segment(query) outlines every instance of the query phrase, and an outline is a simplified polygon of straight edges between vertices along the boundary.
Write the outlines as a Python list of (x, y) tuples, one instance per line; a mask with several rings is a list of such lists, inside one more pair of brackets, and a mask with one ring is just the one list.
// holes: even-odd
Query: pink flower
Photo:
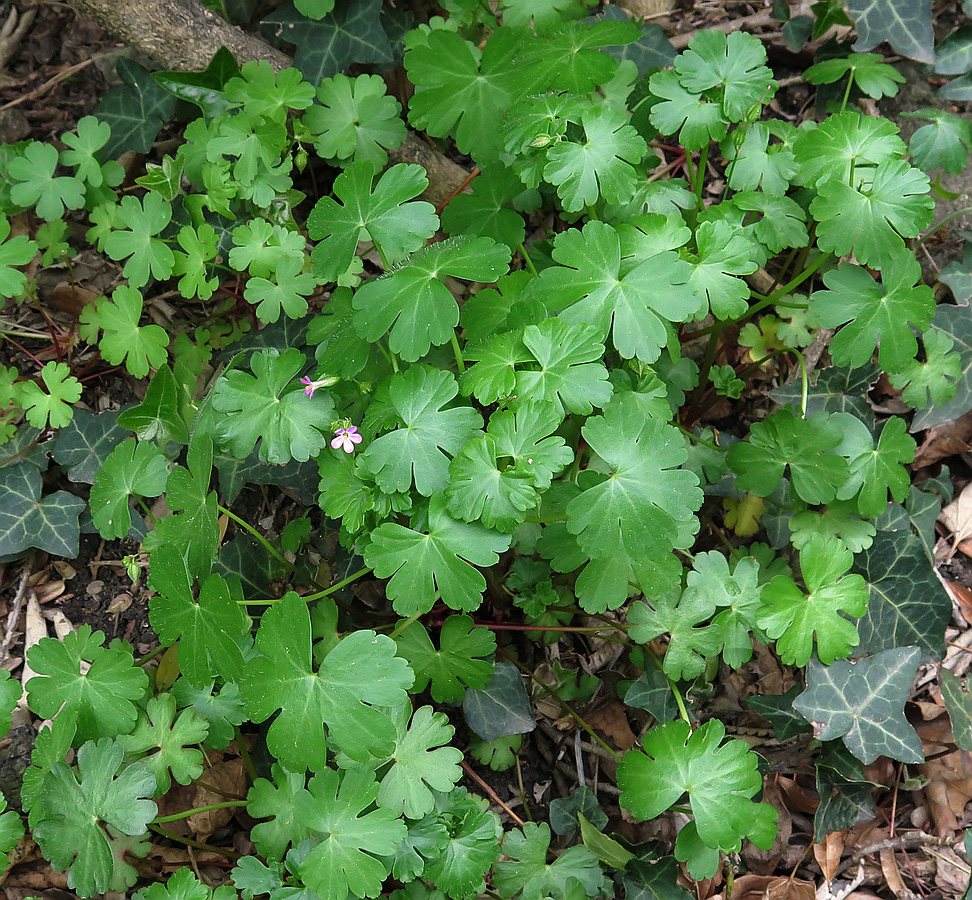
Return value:
[(318, 385), (311, 380), (309, 376), (305, 376), (300, 379), (301, 383), (305, 385), (305, 393), (308, 397), (312, 397)]
[(307, 397), (312, 398), (315, 391), (319, 388), (329, 387), (337, 383), (340, 379), (333, 376), (328, 376), (324, 378), (316, 380), (312, 380), (309, 376), (304, 376), (299, 379), (300, 383), (305, 385), (304, 391)]
[(362, 439), (361, 435), (357, 433), (357, 427), (353, 425), (346, 426), (335, 429), (336, 436), (331, 442), (331, 447), (335, 449), (342, 449), (347, 453), (352, 453), (356, 444), (361, 443)]

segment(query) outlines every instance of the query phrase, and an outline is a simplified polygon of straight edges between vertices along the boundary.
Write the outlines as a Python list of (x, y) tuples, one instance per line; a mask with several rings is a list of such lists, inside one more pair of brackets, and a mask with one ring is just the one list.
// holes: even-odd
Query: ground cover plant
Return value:
[[(84, 304), (70, 333), (51, 322), (51, 353), (23, 351), (32, 368), (0, 367), (0, 562), (38, 551), (73, 560), (83, 532), (127, 544), (130, 579), (149, 587), (148, 616), (159, 646), (145, 655), (87, 625), (27, 649), (26, 707), (42, 720), (19, 801), (37, 848), (80, 897), (134, 888), (151, 842), (174, 842), (223, 856), (227, 883), (212, 889), (188, 866), (138, 892), (141, 898), (508, 898), (687, 897), (690, 882), (725, 880), (784, 855), (779, 806), (762, 793), (774, 761), (725, 726), (719, 704), (732, 680), (775, 666), (779, 691), (736, 681), (737, 707), (766, 718), (778, 746), (799, 746), (815, 789), (813, 844), (874, 817), (874, 761), (884, 758), (907, 786), (926, 762), (926, 742), (906, 708), (918, 671), (942, 660), (953, 602), (933, 570), (934, 519), (953, 490), (947, 471), (912, 473), (917, 431), (949, 420), (969, 407), (969, 262), (950, 265), (938, 304), (915, 251), (937, 232), (930, 174), (964, 168), (972, 142), (967, 119), (935, 109), (907, 145), (893, 122), (862, 110), (904, 81), (881, 55), (838, 46), (803, 74), (820, 91), (817, 119), (782, 115), (763, 43), (751, 33), (702, 30), (678, 54), (657, 30), (574, 2), (446, 3), (445, 15), (412, 25), (306, 0), (265, 21), (357, 35), (379, 65), (400, 59), (410, 88), (403, 107), (378, 72), (346, 75), (334, 59), (305, 50), (286, 71), (220, 52), (204, 74), (155, 73), (121, 60), (123, 86), (55, 143), (27, 141), (0, 149), (0, 292), (14, 309), (37, 302), (36, 269), (87, 253), (114, 267), (110, 286)], [(537, 726), (538, 699), (576, 752), (577, 787), (534, 818), (517, 754)], [(413, 129), (442, 151), (471, 160), (468, 183), (432, 204), (423, 166), (388, 160)], [(136, 403), (98, 413), (81, 407), (88, 359), (147, 383)], [(947, 668), (941, 691), (955, 730), (943, 743), (972, 750), (972, 700)], [(239, 819), (238, 837), (191, 838), (177, 826), (216, 811)], [(520, 812), (499, 797), (469, 762), (520, 773)], [(599, 700), (621, 710), (635, 744), (588, 721)], [(215, 783), (214, 753), (238, 758), (242, 792)], [(25, 828), (13, 809), (0, 815), (0, 852), (13, 850)], [(8, 727), (22, 686), (0, 668), (0, 704)], [(167, 151), (150, 149), (171, 114), (185, 123)], [(157, 303), (179, 306), (177, 330), (151, 321)], [(298, 514), (263, 516), (277, 488)], [(210, 791), (209, 803), (179, 804), (191, 784)], [(579, 648), (602, 656), (601, 667), (572, 666)], [(843, 13), (824, 2), (811, 29)], [(38, 334), (3, 329), (18, 348)]]

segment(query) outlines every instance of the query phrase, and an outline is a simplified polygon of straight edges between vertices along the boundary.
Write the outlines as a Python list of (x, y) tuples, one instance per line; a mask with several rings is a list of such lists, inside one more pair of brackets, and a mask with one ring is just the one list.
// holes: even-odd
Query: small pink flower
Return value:
[(305, 385), (305, 393), (308, 397), (312, 397), (317, 386), (310, 378), (309, 376), (305, 376), (300, 379), (301, 383)]
[(346, 426), (335, 429), (336, 436), (331, 442), (331, 447), (335, 449), (342, 449), (347, 453), (352, 453), (356, 444), (361, 443), (362, 439), (361, 435), (357, 433), (357, 427), (353, 425)]
[(312, 380), (309, 376), (304, 376), (299, 379), (300, 383), (305, 385), (304, 392), (307, 397), (312, 398), (316, 390), (320, 388), (329, 387), (337, 383), (341, 379), (331, 376), (316, 380)]

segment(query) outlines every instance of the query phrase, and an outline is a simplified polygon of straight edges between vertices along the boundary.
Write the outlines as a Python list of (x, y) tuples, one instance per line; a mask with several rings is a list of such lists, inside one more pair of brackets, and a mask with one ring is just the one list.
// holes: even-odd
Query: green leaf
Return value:
[(154, 324), (139, 326), (143, 308), (142, 294), (132, 286), (120, 285), (114, 289), (111, 299), (103, 298), (94, 305), (87, 305), (81, 314), (81, 322), (92, 327), (102, 329), (103, 334), (99, 344), (99, 351), (106, 362), (113, 365), (124, 364), (131, 375), (137, 378), (143, 378), (148, 374), (150, 367), (158, 368), (166, 364), (169, 336), (161, 326)]
[(368, 341), (377, 341), (388, 331), (388, 349), (412, 363), (427, 354), (431, 346), (439, 346), (451, 340), (459, 321), (459, 310), (456, 298), (441, 280), (448, 277), (491, 283), (508, 271), (510, 249), (487, 238), (462, 239), (455, 238), (433, 244), (411, 255), (404, 263), (381, 278), (367, 283), (358, 289), (353, 298), (355, 329)]
[(214, 890), (200, 881), (194, 876), (191, 868), (185, 867), (175, 871), (168, 880), (164, 886), (160, 883), (155, 883), (134, 894), (132, 900), (229, 900), (236, 897), (236, 892), (226, 884)]
[(169, 472), (166, 459), (154, 444), (130, 439), (118, 445), (107, 457), (101, 470), (97, 473), (91, 490), (90, 501), (93, 523), (105, 539), (124, 538), (133, 526), (129, 503), (130, 497), (157, 497), (164, 491)]
[(806, 78), (812, 85), (833, 84), (850, 74), (856, 86), (867, 95), (875, 99), (897, 96), (898, 84), (905, 83), (905, 77), (893, 67), (883, 62), (883, 56), (876, 53), (851, 53), (848, 57), (825, 60), (810, 67), (805, 73)]
[(246, 459), (259, 439), (260, 460), (280, 465), (296, 460), (302, 462), (319, 454), (327, 443), (334, 410), (333, 399), (319, 390), (309, 399), (295, 380), (305, 365), (306, 357), (297, 350), (292, 348), (280, 353), (273, 349), (257, 351), (250, 358), (251, 374), (235, 369), (229, 372), (217, 383), (212, 396), (213, 409), (225, 414), (218, 419), (217, 434), (222, 446), (228, 448), (237, 459)]
[(177, 381), (170, 367), (164, 364), (157, 371), (150, 382), (144, 398), (140, 404), (121, 413), (118, 418), (119, 427), (134, 431), (141, 441), (156, 441), (163, 445), (167, 440), (182, 444), (188, 443), (188, 429), (181, 412), (186, 400), (183, 388)]
[(468, 688), (483, 689), (494, 673), (494, 664), (489, 658), (494, 655), (496, 644), (495, 637), (486, 627), (474, 626), (471, 617), (453, 614), (444, 621), (439, 636), (439, 650), (435, 649), (423, 624), (419, 621), (413, 624), (396, 638), (398, 654), (406, 660), (415, 674), (414, 693), (421, 693), (428, 688), (433, 699), (440, 703), (457, 702), (464, 698)]
[(485, 578), (472, 566), (490, 567), (498, 561), (498, 554), (509, 548), (510, 536), (489, 531), (481, 525), (459, 522), (447, 514), (442, 494), (435, 494), (430, 501), (427, 534), (390, 522), (381, 525), (371, 533), (371, 541), (363, 552), (365, 561), (379, 578), (390, 578), (386, 591), (398, 615), (407, 616), (427, 612), (434, 605), (437, 593), (449, 608), (470, 612), (480, 606), (486, 585)]
[(207, 277), (208, 268), (217, 255), (218, 241), (215, 229), (206, 222), (195, 228), (184, 226), (180, 228), (177, 238), (181, 251), (174, 252), (173, 274), (183, 276), (178, 283), (178, 290), (187, 298), (197, 297), (202, 300), (208, 300), (219, 286), (219, 278), (215, 275), (211, 278)]
[(291, 841), (296, 846), (310, 836), (310, 829), (298, 820), (295, 802), (298, 795), (302, 793), (305, 786), (305, 775), (288, 772), (285, 768), (275, 763), (271, 766), (272, 782), (262, 777), (254, 781), (247, 795), (247, 811), (254, 819), (271, 818), (271, 821), (257, 823), (252, 829), (251, 837), (262, 856), (271, 861), (281, 861)]
[(944, 653), (944, 631), (951, 614), (951, 600), (931, 566), (918, 538), (908, 531), (878, 532), (871, 547), (857, 555), (854, 571), (864, 576), (870, 591), (868, 611), (857, 627), (861, 636), (860, 653), (872, 653), (909, 645), (917, 646), (928, 659), (939, 659)]
[(840, 426), (827, 413), (820, 413), (807, 419), (797, 417), (787, 408), (783, 408), (752, 427), (749, 439), (733, 445), (728, 454), (729, 466), (737, 473), (736, 488), (764, 497), (771, 495), (788, 469), (792, 485), (801, 498), (812, 504), (827, 503), (835, 498), (837, 490), (847, 480), (848, 468), (843, 457), (830, 452), (840, 444), (843, 436)]
[(753, 250), (758, 250), (745, 234), (736, 233), (727, 222), (702, 222), (696, 233), (698, 256), (692, 263), (692, 271), (689, 281), (701, 303), (695, 311), (696, 318), (704, 318), (709, 308), (718, 319), (727, 319), (741, 316), (748, 308), (748, 301), (751, 292), (747, 283), (737, 276), (752, 274), (759, 266)]
[(777, 695), (770, 694), (756, 695), (745, 698), (745, 704), (771, 722), (775, 737), (780, 741), (785, 741), (796, 735), (808, 733), (812, 730), (805, 719), (794, 711), (792, 707), (792, 701), (801, 693), (802, 685), (795, 685), (783, 694)]
[(244, 115), (250, 118), (261, 117), (267, 122), (284, 123), (290, 111), (307, 109), (313, 103), (314, 93), (313, 86), (302, 80), (300, 72), (294, 68), (287, 68), (277, 72), (267, 60), (250, 61), (244, 63), (239, 74), (229, 79), (223, 87), (223, 93), (232, 108), (242, 107)]
[(520, 672), (512, 663), (502, 662), (496, 664), (492, 679), (480, 690), (469, 690), (462, 705), (467, 725), (483, 740), (490, 741), (500, 737), (531, 732), (536, 728), (529, 698), (526, 692)]
[(203, 773), (203, 755), (198, 749), (188, 746), (204, 741), (208, 733), (208, 724), (192, 710), (183, 710), (176, 718), (176, 701), (172, 694), (166, 693), (150, 699), (145, 707), (145, 717), (140, 720), (131, 734), (120, 736), (119, 742), (126, 752), (133, 754), (149, 754), (140, 759), (156, 779), (155, 795), (160, 796), (168, 791), (171, 785), (170, 774), (179, 784), (187, 785)]
[(635, 856), (628, 849), (617, 841), (595, 828), (592, 824), (588, 822), (583, 813), (579, 812), (577, 817), (584, 846), (591, 850), (605, 866), (612, 869), (623, 870)]
[(16, 298), (22, 295), (26, 282), (26, 274), (12, 267), (25, 265), (33, 259), (38, 249), (36, 242), (32, 241), (25, 235), (18, 235), (8, 240), (11, 228), (6, 216), (0, 215), (0, 297)]
[(556, 897), (565, 900), (580, 900), (605, 894), (609, 884), (602, 871), (597, 857), (585, 846), (579, 844), (569, 848), (548, 865), (546, 861), (551, 837), (550, 825), (527, 822), (520, 829), (509, 832), (503, 841), (502, 850), (507, 859), (497, 863), (494, 869), (494, 884), (502, 898), (520, 897), (524, 900), (543, 900), (548, 897)]
[(818, 248), (842, 256), (852, 252), (860, 263), (877, 267), (890, 266), (905, 254), (903, 238), (914, 238), (931, 223), (934, 211), (934, 201), (928, 194), (929, 177), (903, 160), (891, 160), (881, 163), (874, 169), (868, 184), (853, 186), (835, 179), (824, 181), (817, 185), (817, 197), (811, 202), (810, 211), (817, 220)]
[(375, 184), (375, 167), (370, 161), (352, 162), (335, 180), (333, 192), (340, 202), (327, 196), (318, 200), (307, 219), (308, 235), (319, 241), (312, 254), (315, 274), (324, 282), (334, 281), (346, 272), (354, 257), (357, 243), (370, 239), (379, 246), (388, 262), (395, 262), (424, 246), (426, 240), (433, 236), (438, 226), (434, 208), (429, 202), (413, 200), (429, 186), (424, 170), (418, 165), (398, 164), (383, 172)]
[(140, 200), (130, 194), (122, 198), (118, 208), (116, 225), (104, 242), (105, 252), (115, 261), (127, 259), (122, 274), (129, 279), (130, 289), (142, 287), (148, 283), (150, 276), (157, 280), (167, 279), (172, 273), (175, 259), (171, 249), (157, 236), (170, 223), (173, 208), (157, 193), (149, 192)]
[(922, 335), (923, 356), (910, 361), (897, 372), (889, 376), (892, 386), (902, 390), (902, 400), (917, 409), (940, 406), (949, 402), (959, 390), (962, 371), (962, 359), (960, 353), (953, 352), (954, 340), (943, 331), (929, 330)]
[(765, 65), (767, 58), (762, 42), (754, 35), (739, 30), (728, 35), (716, 29), (704, 29), (696, 35), (685, 50), (675, 60), (675, 71), (682, 86), (692, 93), (700, 95), (711, 90), (719, 97), (725, 116), (731, 121), (742, 121), (753, 106), (766, 103), (772, 98), (772, 71)]
[(299, 792), (295, 800), (298, 823), (320, 836), (320, 840), (302, 860), (297, 870), (303, 883), (325, 900), (347, 900), (348, 892), (357, 896), (377, 896), (387, 875), (384, 865), (377, 857), (391, 855), (406, 836), (406, 826), (390, 809), (371, 809), (380, 789), (372, 773), (364, 767), (339, 772), (327, 769), (319, 772), (310, 780), (306, 790)]
[(200, 686), (193, 685), (187, 677), (181, 677), (173, 684), (171, 690), (179, 708), (191, 708), (197, 715), (208, 724), (208, 734), (204, 746), (218, 750), (225, 749), (235, 737), (234, 728), (245, 722), (245, 712), (237, 684), (230, 682), (225, 683), (216, 690), (214, 681), (210, 681)]
[(298, 259), (303, 265), (305, 242), (301, 235), (264, 219), (250, 219), (246, 225), (240, 225), (233, 229), (233, 246), (229, 253), (229, 263), (236, 270), (248, 270), (251, 275), (269, 279), (281, 263), (289, 259)]
[(651, 122), (662, 134), (673, 135), (678, 131), (680, 143), (688, 150), (700, 150), (712, 141), (720, 142), (727, 136), (728, 124), (724, 117), (721, 104), (692, 93), (682, 86), (677, 75), (670, 71), (661, 71), (651, 76), (650, 85), (651, 93), (662, 101), (652, 105), (649, 115)]
[(68, 467), (67, 476), (72, 482), (92, 484), (98, 471), (102, 467), (109, 452), (128, 435), (126, 429), (117, 424), (118, 413), (110, 411), (97, 414), (76, 407), (71, 423), (58, 431), (51, 453), (56, 462)]
[(626, 900), (689, 900), (693, 896), (678, 882), (679, 869), (677, 861), (671, 856), (665, 856), (658, 859), (643, 858), (633, 860), (626, 866), (622, 881), (625, 891)]
[(455, 456), (477, 432), (482, 422), (480, 415), (469, 406), (442, 409), (458, 394), (458, 386), (451, 373), (423, 365), (409, 367), (403, 372), (392, 377), (388, 390), (389, 403), (401, 426), (373, 440), (364, 453), (363, 460), (381, 488), (388, 493), (408, 491), (414, 481), (415, 489), (424, 496), (430, 496), (446, 487), (449, 482), (449, 457)]
[(872, 174), (874, 166), (892, 160), (901, 160), (906, 154), (906, 148), (895, 124), (885, 119), (862, 115), (853, 109), (829, 116), (819, 126), (800, 129), (794, 142), (794, 153), (799, 167), (798, 182), (811, 187), (835, 178), (837, 183), (849, 183), (855, 174)]
[(742, 838), (748, 838), (758, 847), (767, 850), (775, 838), (777, 813), (770, 805), (753, 803), (751, 799), (762, 787), (757, 758), (742, 740), (732, 739), (724, 745), (725, 729), (720, 720), (712, 719), (692, 733), (689, 724), (681, 720), (657, 726), (646, 734), (642, 741), (643, 752), (632, 750), (626, 753), (618, 769), (618, 784), (621, 789), (620, 804), (639, 819), (651, 820), (672, 806), (687, 792), (699, 838), (707, 847), (728, 851), (738, 851)]
[(715, 610), (715, 604), (699, 591), (684, 593), (680, 599), (671, 594), (663, 594), (651, 598), (651, 605), (637, 600), (630, 608), (628, 614), (631, 638), (641, 644), (646, 644), (663, 634), (668, 633), (670, 637), (663, 664), (664, 673), (672, 680), (691, 679), (705, 672), (707, 657), (717, 656), (722, 644), (722, 636), (717, 628), (710, 625), (695, 627), (710, 619)]
[(132, 150), (141, 153), (149, 153), (156, 136), (175, 109), (175, 96), (159, 86), (143, 66), (125, 57), (119, 57), (116, 63), (117, 74), (123, 83), (110, 91), (102, 98), (94, 114), (99, 119), (108, 123), (111, 129), (111, 138), (101, 151), (102, 159), (115, 159), (123, 153)]
[(512, 398), (516, 385), (516, 365), (531, 362), (531, 355), (523, 343), (521, 331), (514, 331), (495, 335), (476, 345), (466, 345), (465, 358), (476, 362), (461, 377), (462, 393), (467, 396), (474, 395), (482, 404), (490, 404), (502, 399)]
[(225, 46), (216, 51), (204, 72), (190, 72), (168, 71), (156, 72), (151, 75), (167, 92), (197, 105), (207, 116), (213, 117), (227, 110), (229, 104), (222, 94), (222, 89), (231, 78), (240, 75), (240, 69), (232, 53)]
[[(807, 415), (811, 417), (822, 411), (830, 414), (845, 412), (852, 414), (871, 428), (874, 421), (874, 414), (866, 395), (878, 378), (881, 371), (878, 366), (869, 363), (859, 367), (831, 367), (811, 373), (807, 396)], [(802, 400), (802, 380), (798, 378), (770, 392), (770, 396), (778, 403), (789, 406), (795, 412), (799, 411)]]
[(152, 552), (149, 585), (158, 594), (150, 600), (149, 611), (150, 622), (162, 641), (169, 645), (179, 641), (179, 669), (190, 683), (198, 687), (210, 683), (217, 675), (229, 681), (237, 680), (242, 667), (240, 645), (248, 636), (248, 625), (241, 609), (232, 599), (223, 578), (218, 575), (210, 576), (202, 583), (197, 601), (192, 592), (193, 580), (184, 555), (171, 545), (163, 544)]
[(664, 246), (637, 255), (634, 260), (622, 259), (622, 244), (617, 231), (606, 223), (588, 222), (582, 230), (568, 230), (557, 236), (552, 254), (558, 264), (543, 271), (538, 287), (561, 312), (562, 318), (573, 325), (594, 325), (603, 339), (611, 331), (615, 347), (624, 358), (636, 357), (645, 362), (654, 362), (669, 339), (665, 321), (688, 321), (699, 307), (699, 296), (690, 283), (692, 270), (672, 249)]
[(909, 143), (909, 149), (916, 165), (927, 172), (939, 167), (951, 174), (960, 174), (968, 163), (969, 155), (972, 150), (972, 125), (964, 118), (943, 110), (925, 108), (906, 115), (932, 120), (930, 124), (922, 126), (912, 136)]
[(394, 745), (395, 733), (389, 717), (377, 708), (401, 703), (414, 679), (404, 660), (395, 657), (396, 646), (388, 637), (366, 630), (353, 631), (331, 650), (315, 673), (312, 666), (310, 618), (305, 601), (291, 591), (263, 614), (255, 642), (262, 655), (249, 662), (239, 682), (249, 717), (259, 724), (279, 710), (267, 733), (267, 745), (273, 755), (285, 766), (296, 772), (308, 767), (317, 772), (326, 765), (327, 735), (332, 744), (354, 759), (387, 756)]
[(561, 836), (573, 835), (579, 829), (578, 814), (582, 814), (595, 829), (602, 830), (608, 823), (609, 819), (606, 813), (602, 810), (595, 794), (589, 787), (583, 786), (573, 790), (569, 796), (556, 798), (550, 802), (550, 823), (554, 832)]
[(341, 73), (322, 81), (316, 94), (321, 105), (314, 105), (304, 115), (302, 121), (316, 137), (315, 147), (320, 156), (328, 159), (366, 161), (381, 169), (386, 165), (388, 158), (387, 150), (396, 149), (406, 138), (406, 129), (401, 117), (401, 108), (395, 98), (389, 95), (385, 83), (379, 75), (359, 75), (353, 79)]
[(352, 63), (367, 63), (386, 64), (392, 62), (391, 46), (379, 20), (382, 0), (335, 0), (334, 9), (322, 20), (316, 21), (300, 14), (291, 3), (285, 4), (261, 21), (262, 30), (297, 46), (293, 61), (308, 83), (319, 84), (324, 78), (343, 72)]
[(524, 242), (525, 228), (523, 219), (519, 212), (510, 207), (514, 200), (523, 193), (524, 185), (511, 169), (503, 166), (493, 166), (486, 169), (473, 180), (471, 193), (460, 193), (452, 199), (442, 212), (442, 228), (451, 235), (484, 236), (515, 249)]
[(855, 49), (861, 51), (869, 50), (886, 40), (897, 52), (924, 63), (932, 63), (934, 59), (933, 43), (934, 39), (931, 16), (931, 0), (847, 0), (847, 10), (857, 29), (858, 37)]
[(256, 315), (261, 322), (268, 323), (276, 322), (282, 313), (292, 319), (298, 319), (307, 314), (308, 304), (305, 298), (314, 291), (316, 283), (315, 277), (311, 274), (302, 274), (303, 260), (288, 258), (280, 261), (276, 268), (273, 281), (264, 278), (254, 277), (248, 280), (244, 294), (246, 301), (256, 306)]
[(3, 503), (0, 507), (0, 556), (11, 557), (33, 547), (69, 559), (76, 559), (78, 551), (79, 529), (78, 518), (85, 508), (84, 500), (65, 491), (58, 491), (41, 498), (41, 478), (37, 467), (28, 461), (5, 465), (0, 470), (0, 487), (3, 493)]
[(927, 330), (935, 311), (934, 295), (930, 288), (920, 283), (921, 267), (912, 255), (902, 253), (895, 256), (882, 273), (882, 283), (877, 282), (861, 267), (849, 265), (824, 274), (824, 282), (830, 290), (815, 292), (811, 298), (811, 312), (824, 328), (848, 323), (831, 342), (831, 354), (837, 364), (865, 365), (877, 345), (880, 363), (887, 371), (898, 372), (907, 366), (917, 353), (917, 344), (912, 326), (920, 330)]
[(436, 801), (451, 838), (444, 851), (428, 861), (423, 877), (453, 897), (466, 897), (485, 890), (483, 875), (500, 856), (499, 840), (503, 832), (498, 817), (489, 810), (487, 800), (472, 796), (463, 788), (456, 788), (447, 795), (439, 795)]
[(60, 428), (69, 424), (73, 415), (72, 405), (80, 399), (82, 389), (80, 382), (70, 374), (70, 367), (65, 363), (51, 361), (45, 364), (40, 373), (46, 392), (34, 381), (26, 381), (20, 385), (20, 405), (25, 409), (25, 416), (29, 424), (36, 428)]
[[(966, 249), (965, 264), (951, 263), (943, 269), (940, 278), (952, 288), (960, 305), (940, 304), (936, 307), (933, 321), (927, 336), (940, 332), (952, 339), (960, 358), (960, 371), (956, 393), (951, 400), (940, 406), (921, 410), (916, 415), (911, 426), (915, 430), (924, 429), (961, 417), (972, 405), (972, 307), (968, 302), (968, 297), (972, 297), (972, 279), (965, 273), (972, 272), (972, 245)], [(969, 283), (968, 291), (963, 290), (961, 286), (966, 279)], [(965, 298), (959, 297), (960, 293), (969, 295)]]
[(63, 216), (65, 209), (80, 209), (84, 204), (84, 182), (72, 176), (55, 176), (58, 160), (58, 152), (53, 145), (34, 141), (27, 145), (21, 156), (11, 159), (7, 167), (10, 180), (10, 199), (14, 204), (24, 207), (35, 207), (37, 214), (48, 221), (59, 219)]
[(815, 839), (821, 839), (831, 831), (841, 831), (854, 825), (872, 821), (875, 814), (873, 796), (874, 784), (865, 780), (861, 764), (842, 743), (829, 742), (815, 762), (817, 788), (821, 801), (814, 816)]
[(32, 710), (43, 718), (62, 717), (65, 723), (75, 723), (77, 742), (128, 733), (135, 724), (137, 711), (133, 702), (141, 698), (148, 684), (147, 674), (133, 664), (132, 649), (129, 645), (102, 647), (105, 635), (86, 624), (61, 639), (43, 638), (28, 651), (28, 663), (36, 675), (27, 682), (28, 701)]
[(610, 475), (607, 480), (586, 490), (567, 505), (567, 530), (576, 536), (580, 547), (591, 557), (611, 556), (623, 551), (630, 557), (657, 559), (668, 554), (671, 549), (690, 546), (698, 527), (694, 511), (701, 505), (702, 495), (696, 475), (677, 467), (687, 459), (685, 441), (675, 429), (657, 420), (645, 418), (628, 405), (616, 408), (603, 416), (590, 419), (583, 427), (583, 436), (591, 448), (607, 465)]
[(834, 538), (824, 538), (814, 535), (807, 540), (800, 551), (800, 562), (806, 594), (788, 576), (776, 576), (762, 591), (763, 608), (758, 615), (758, 623), (776, 642), (777, 652), (783, 662), (789, 665), (805, 666), (813, 653), (815, 635), (817, 657), (826, 665), (848, 655), (860, 640), (856, 626), (847, 617), (861, 618), (868, 609), (868, 591), (864, 579), (858, 574), (847, 574), (853, 562), (853, 554)]
[(557, 192), (567, 212), (578, 212), (594, 204), (601, 198), (610, 203), (621, 203), (633, 193), (637, 178), (636, 166), (647, 154), (647, 146), (644, 140), (628, 122), (628, 116), (608, 107), (597, 107), (582, 112), (581, 119), (585, 135), (585, 142), (561, 141), (553, 145), (547, 153), (547, 162), (543, 169), (543, 177), (557, 188)]
[(888, 492), (899, 502), (905, 500), (910, 486), (910, 476), (905, 466), (913, 461), (916, 444), (906, 433), (906, 423), (900, 416), (889, 419), (881, 430), (876, 447), (868, 427), (853, 416), (841, 414), (845, 438), (837, 451), (849, 461), (849, 478), (838, 491), (838, 498), (844, 500), (857, 497), (857, 510), (863, 518), (872, 518), (884, 511), (888, 502)]
[[(761, 187), (767, 196), (782, 197), (786, 192), (797, 170), (791, 144), (792, 125), (788, 131), (782, 122), (755, 122), (748, 125), (739, 145), (735, 140), (725, 142), (723, 146), (730, 164), (727, 175), (730, 187), (737, 191), (756, 192)], [(784, 143), (769, 145), (771, 135), (786, 139)]]
[(523, 37), (521, 31), (511, 28), (499, 28), (492, 33), (482, 51), (456, 33), (442, 30), (431, 31), (405, 54), (404, 63), (410, 81), (416, 89), (409, 105), (409, 119), (412, 125), (434, 137), (444, 137), (452, 133), (461, 152), (471, 154), (479, 163), (497, 159), (503, 147), (502, 118), (521, 88), (538, 89), (516, 64), (516, 55), (523, 51)]
[(79, 749), (77, 759), (78, 775), (63, 763), (55, 761), (44, 781), (44, 786), (32, 813), (33, 833), (44, 855), (56, 869), (63, 871), (69, 868), (68, 885), (84, 897), (109, 890), (115, 870), (110, 840), (104, 829), (109, 827), (125, 835), (136, 836), (143, 834), (156, 813), (156, 805), (148, 799), (154, 789), (155, 777), (140, 763), (123, 766), (124, 751), (118, 743), (108, 738), (102, 738), (96, 743), (89, 741)]
[(921, 655), (919, 648), (905, 646), (883, 651), (867, 658), (851, 662), (842, 661), (826, 666), (811, 662), (807, 670), (807, 690), (794, 701), (794, 708), (812, 723), (815, 737), (821, 740), (842, 739), (850, 751), (867, 766), (880, 755), (908, 763), (921, 763), (924, 757), (921, 741), (904, 715), (904, 705), (911, 690)]
[(417, 820), (433, 810), (436, 802), (431, 791), (450, 792), (463, 774), (459, 764), (463, 757), (462, 751), (447, 745), (453, 737), (455, 730), (444, 713), (436, 712), (429, 706), (422, 706), (412, 714), (410, 723), (411, 704), (407, 703), (392, 714), (397, 734), (394, 751), (391, 755), (391, 767), (382, 778), (377, 800), (378, 806)]
[(99, 152), (111, 137), (111, 130), (109, 125), (92, 116), (85, 116), (78, 120), (75, 132), (68, 132), (61, 135), (61, 139), (69, 148), (60, 152), (60, 163), (75, 168), (77, 177), (93, 187), (100, 187), (104, 182), (104, 175), (99, 157)]

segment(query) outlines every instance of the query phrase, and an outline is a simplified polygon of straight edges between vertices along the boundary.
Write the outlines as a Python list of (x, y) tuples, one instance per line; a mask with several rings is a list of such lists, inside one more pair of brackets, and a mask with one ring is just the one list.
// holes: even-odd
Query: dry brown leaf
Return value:
[(884, 849), (879, 852), (880, 864), (886, 883), (896, 896), (900, 897), (904, 897), (910, 894), (902, 878), (895, 858), (894, 851), (890, 849)]
[[(972, 752), (958, 750), (938, 757), (918, 766), (918, 770), (927, 780), (924, 793), (937, 835), (948, 836), (958, 830), (966, 804), (972, 797)], [(952, 741), (951, 727), (947, 715), (933, 721), (919, 723), (915, 728), (922, 740), (926, 755), (935, 755)]]
[(828, 885), (833, 882), (844, 848), (845, 831), (828, 833), (823, 842), (813, 844), (813, 853)]
[(928, 429), (924, 443), (917, 450), (913, 467), (918, 468), (929, 466), (946, 457), (963, 453), (972, 448), (969, 442), (972, 438), (972, 410), (960, 418)]
[(942, 509), (937, 520), (947, 529), (947, 533), (952, 543), (953, 548), (957, 546), (967, 555), (972, 547), (972, 543), (967, 544), (968, 549), (963, 546), (963, 542), (968, 542), (972, 535), (972, 483), (969, 483), (954, 500)]
[[(233, 757), (204, 770), (202, 780), (228, 794), (245, 797), (247, 790), (244, 767), (241, 758)], [(186, 819), (189, 827), (199, 840), (205, 842), (214, 830), (227, 824), (238, 811), (232, 808), (224, 808), (199, 813)], [(227, 801), (227, 797), (197, 786), (193, 806), (198, 807)]]
[(619, 700), (614, 699), (607, 702), (595, 704), (596, 708), (589, 707), (582, 715), (590, 726), (611, 738), (619, 749), (626, 750), (630, 749), (637, 743), (637, 738), (631, 729), (624, 711), (624, 706)]
[(792, 817), (786, 806), (776, 778), (769, 778), (765, 784), (762, 801), (768, 803), (776, 809), (779, 815), (777, 835), (770, 849), (765, 851), (759, 849), (749, 842), (745, 843), (742, 852), (742, 856), (750, 871), (757, 876), (769, 876), (774, 872), (788, 845), (792, 834)]
[(783, 876), (746, 874), (736, 878), (733, 885), (732, 900), (815, 900), (815, 887), (812, 882)]

